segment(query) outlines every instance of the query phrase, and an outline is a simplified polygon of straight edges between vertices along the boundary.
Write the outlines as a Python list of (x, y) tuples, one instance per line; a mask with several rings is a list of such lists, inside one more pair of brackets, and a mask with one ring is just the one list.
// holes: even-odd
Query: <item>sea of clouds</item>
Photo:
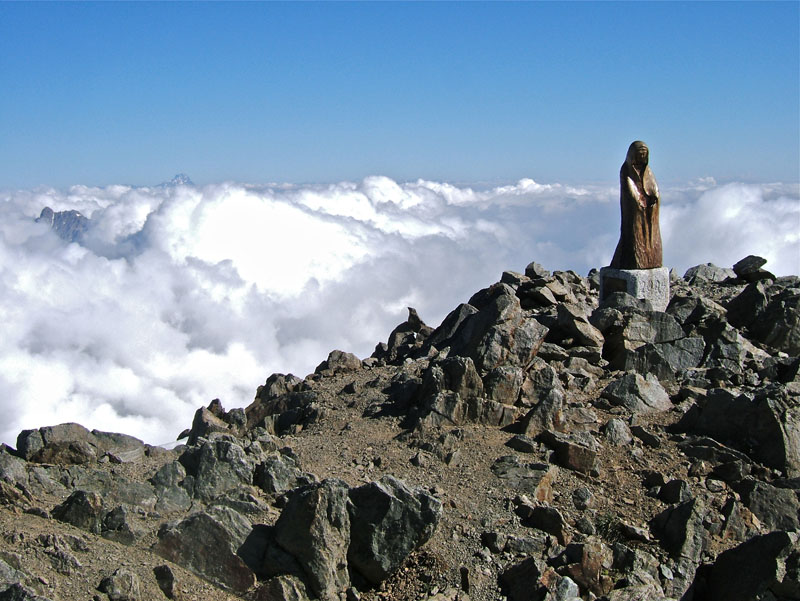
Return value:
[[(583, 275), (609, 262), (619, 234), (618, 188), (614, 185), (574, 186), (538, 183), (528, 179), (500, 187), (468, 187), (428, 181), (399, 183), (383, 176), (327, 185), (247, 185), (241, 184), (84, 187), (0, 192), (0, 412), (0, 441), (13, 445), (20, 430), (71, 421), (93, 428), (129, 433), (153, 444), (167, 443), (190, 424), (195, 409), (218, 397), (226, 408), (249, 405), (257, 388), (273, 371), (305, 376), (335, 348), (366, 357), (415, 306), (427, 324), (437, 326), (446, 314), (476, 291), (498, 280), (503, 270), (522, 271), (533, 259), (549, 269), (571, 269)], [(661, 223), (665, 263), (682, 274), (689, 266), (709, 262), (728, 267), (750, 253), (768, 258), (767, 268), (779, 275), (800, 274), (800, 187), (796, 184), (717, 184), (711, 179), (662, 190)], [(82, 244), (64, 242), (35, 218), (45, 205), (57, 211), (74, 209), (91, 218), (91, 226)]]

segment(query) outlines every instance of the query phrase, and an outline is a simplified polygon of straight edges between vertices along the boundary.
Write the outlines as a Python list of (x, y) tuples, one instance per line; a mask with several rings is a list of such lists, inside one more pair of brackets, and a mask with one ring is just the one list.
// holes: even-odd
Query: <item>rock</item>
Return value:
[(558, 476), (558, 467), (534, 463), (522, 464), (516, 455), (509, 455), (498, 458), (491, 466), (491, 471), (499, 478), (507, 481), (515, 489), (530, 495), (538, 502), (550, 503), (553, 499), (553, 488)]
[(602, 348), (604, 341), (603, 335), (597, 328), (590, 324), (586, 313), (578, 306), (566, 304), (560, 304), (557, 306), (558, 324), (559, 328), (569, 337), (573, 338), (576, 343), (574, 346), (584, 346)]
[(750, 324), (749, 331), (753, 338), (775, 349), (786, 353), (791, 356), (800, 356), (800, 291), (796, 288), (791, 288), (780, 292), (771, 297), (769, 302), (764, 311), (758, 314), (757, 319)]
[(98, 493), (81, 490), (76, 490), (65, 501), (52, 510), (52, 514), (55, 519), (62, 521), (96, 534), (100, 534), (102, 527), (102, 520), (105, 514), (102, 497)]
[(275, 541), (298, 561), (304, 571), (313, 594), (320, 597), (332, 596), (350, 586), (347, 564), (347, 553), (350, 542), (350, 524), (348, 486), (341, 480), (330, 479), (298, 489), (293, 493), (275, 525)]
[(541, 265), (536, 262), (531, 262), (526, 266), (525, 271), (525, 276), (532, 279), (547, 279), (551, 277), (551, 273)]
[(789, 394), (779, 387), (762, 388), (757, 395), (739, 394), (720, 388), (709, 391), (691, 431), (711, 436), (723, 443), (728, 442), (767, 465), (781, 470), (791, 477), (800, 475), (800, 398)]
[(110, 576), (105, 577), (100, 583), (97, 590), (105, 593), (108, 597), (109, 601), (142, 601), (140, 582), (138, 576), (134, 573), (124, 568), (119, 568), (113, 572)]
[(5, 585), (0, 585), (0, 601), (51, 601), (51, 599), (39, 595), (27, 587), (17, 582), (5, 587)]
[(584, 543), (574, 543), (568, 546), (565, 552), (566, 560), (568, 564), (564, 570), (568, 576), (582, 587), (588, 590), (595, 595), (605, 595), (612, 589), (612, 580), (607, 574), (613, 566), (613, 555), (610, 549), (603, 543), (596, 541), (591, 541)]
[(262, 462), (256, 466), (253, 477), (253, 483), (267, 493), (272, 495), (281, 494), (295, 488), (313, 483), (316, 479), (313, 475), (301, 470), (298, 458), (290, 448), (286, 447), (279, 452), (268, 457)]
[(774, 531), (751, 539), (720, 554), (711, 567), (706, 590), (706, 599), (723, 599), (727, 601), (749, 601), (753, 599), (800, 599), (800, 541), (797, 533)]
[(637, 373), (627, 373), (619, 379), (611, 383), (602, 391), (601, 396), (607, 399), (614, 405), (621, 406), (635, 414), (669, 410), (673, 406), (667, 393), (656, 378), (650, 374), (644, 377)]
[[(216, 413), (207, 408), (202, 407), (195, 412), (187, 443), (190, 445), (196, 444), (199, 438), (204, 438), (214, 432), (225, 432), (229, 431), (229, 425)], [(213, 406), (213, 402), (209, 407)]]
[(634, 371), (641, 374), (650, 374), (656, 377), (661, 381), (674, 381), (681, 371), (690, 368), (699, 366), (703, 358), (705, 349), (705, 341), (699, 337), (689, 337), (669, 343), (649, 343), (642, 346), (633, 351), (626, 352), (621, 368), (626, 371)]
[(767, 483), (751, 479), (747, 479), (736, 486), (736, 491), (740, 494), (745, 505), (758, 519), (764, 526), (770, 530), (800, 531), (800, 501), (795, 491), (791, 489), (778, 488)]
[(168, 565), (164, 564), (155, 567), (153, 570), (156, 581), (160, 589), (168, 599), (176, 599), (178, 594), (177, 587), (177, 580), (173, 571)]
[(137, 539), (141, 534), (139, 530), (132, 521), (128, 510), (125, 506), (119, 505), (106, 514), (103, 519), (101, 535), (105, 538), (126, 545), (133, 545)]
[(26, 460), (43, 463), (76, 464), (84, 464), (93, 462), (104, 454), (110, 454), (120, 461), (134, 461), (144, 456), (144, 444), (139, 440), (128, 435), (104, 432), (95, 430), (91, 432), (79, 424), (73, 423), (65, 423), (60, 425), (44, 427), (37, 430), (24, 430), (17, 437), (17, 453)]
[(556, 463), (564, 467), (583, 473), (589, 473), (596, 469), (597, 456), (600, 446), (594, 437), (587, 433), (580, 433), (564, 434), (545, 430), (540, 434), (540, 439), (554, 450), (554, 459)]
[(761, 257), (753, 255), (749, 255), (733, 265), (733, 271), (739, 278), (747, 282), (751, 282), (766, 279), (775, 279), (774, 275), (765, 270), (760, 269), (766, 264), (767, 260)]
[(184, 467), (188, 475), (193, 477), (193, 495), (201, 500), (208, 501), (229, 490), (242, 485), (248, 485), (252, 483), (254, 468), (252, 460), (246, 455), (244, 450), (240, 445), (228, 440), (205, 441), (200, 447), (190, 447), (179, 457), (179, 461)]
[(515, 512), (522, 520), (523, 525), (529, 527), (534, 528), (555, 536), (560, 544), (564, 545), (568, 544), (571, 539), (568, 526), (561, 513), (556, 508), (544, 505), (539, 505), (533, 504), (524, 499), (515, 499), (516, 506)]
[(617, 418), (613, 418), (607, 422), (604, 428), (605, 437), (609, 444), (616, 446), (624, 446), (630, 444), (633, 438), (630, 429), (625, 422)]
[(180, 462), (176, 460), (163, 465), (149, 481), (153, 484), (158, 501), (155, 507), (157, 511), (169, 512), (188, 509), (191, 504), (191, 497), (183, 485), (187, 475), (186, 470)]
[(686, 481), (677, 479), (673, 479), (663, 485), (660, 489), (657, 497), (668, 504), (676, 504), (683, 503), (690, 500), (692, 497), (691, 489)]
[(344, 352), (339, 350), (334, 350), (329, 353), (328, 358), (317, 366), (314, 373), (319, 374), (326, 372), (330, 372), (331, 374), (344, 373), (349, 373), (357, 371), (362, 368), (362, 362), (358, 357), (351, 353)]
[(280, 575), (270, 579), (258, 587), (252, 597), (253, 601), (308, 601), (310, 598), (306, 586), (299, 578), (289, 575)]
[(347, 557), (349, 564), (374, 585), (379, 584), (398, 568), (410, 552), (424, 544), (434, 532), (442, 513), (441, 501), (420, 489), (411, 490), (399, 480), (387, 475), (375, 482), (349, 490), (351, 530)]
[[(513, 289), (505, 284), (497, 284), (475, 295), (469, 303), (479, 310), (465, 317), (451, 337), (441, 341), (437, 347), (451, 346), (450, 356), (458, 355), (472, 358), (476, 368), (480, 374), (485, 374), (497, 367), (508, 365), (523, 367), (527, 366), (544, 340), (548, 329), (537, 321), (527, 316), (523, 311)], [(430, 338), (437, 339), (438, 327)]]
[(232, 534), (219, 519), (206, 512), (198, 512), (178, 522), (163, 524), (158, 533), (158, 540), (152, 549), (155, 553), (230, 591), (241, 594), (255, 584), (255, 576), (240, 557), (236, 555), (237, 542)]
[(705, 508), (699, 499), (695, 498), (665, 510), (655, 516), (651, 522), (651, 527), (659, 538), (667, 551), (676, 559), (680, 558), (687, 559), (696, 564), (700, 559), (703, 551), (707, 544), (707, 534), (703, 527), (703, 520), (705, 516)]
[(539, 448), (539, 446), (534, 439), (524, 435), (519, 434), (514, 436), (505, 443), (508, 447), (523, 453), (535, 453)]
[(510, 601), (541, 601), (547, 591), (538, 582), (542, 573), (534, 558), (530, 557), (508, 568), (500, 574), (499, 581), (503, 592)]
[(576, 508), (583, 511), (591, 507), (593, 503), (594, 496), (590, 489), (586, 487), (579, 487), (573, 491), (572, 498), (573, 503)]
[(706, 282), (710, 282), (717, 283), (722, 282), (730, 278), (736, 278), (735, 270), (719, 267), (711, 263), (707, 263), (689, 268), (686, 272), (683, 277), (689, 284), (694, 284)]
[(508, 405), (515, 405), (518, 401), (521, 389), (525, 379), (525, 373), (523, 369), (519, 367), (509, 366), (503, 366), (493, 369), (485, 378), (484, 388), (487, 398)]

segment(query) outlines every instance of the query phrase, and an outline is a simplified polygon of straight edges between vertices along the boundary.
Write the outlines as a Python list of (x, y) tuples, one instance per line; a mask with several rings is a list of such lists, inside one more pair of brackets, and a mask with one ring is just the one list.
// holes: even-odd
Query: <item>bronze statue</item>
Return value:
[(649, 269), (662, 267), (662, 244), (659, 225), (659, 193), (656, 180), (649, 166), (649, 150), (643, 141), (635, 141), (629, 147), (626, 159), (621, 168), (620, 175), (621, 230), (619, 241), (610, 266), (617, 269)]

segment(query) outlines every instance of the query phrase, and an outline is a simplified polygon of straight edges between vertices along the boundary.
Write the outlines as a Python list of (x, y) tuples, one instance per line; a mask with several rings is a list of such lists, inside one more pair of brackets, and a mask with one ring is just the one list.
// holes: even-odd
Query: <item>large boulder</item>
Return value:
[(751, 539), (720, 554), (714, 562), (710, 570), (705, 589), (705, 595), (702, 600), (749, 601), (756, 599), (800, 599), (800, 539), (796, 532), (774, 531)]
[(44, 427), (34, 430), (23, 430), (17, 437), (17, 452), (19, 456), (29, 461), (44, 463), (75, 464), (91, 463), (107, 454), (113, 456), (116, 461), (136, 461), (144, 456), (145, 446), (141, 440), (124, 434), (112, 433), (95, 430), (91, 431), (77, 423), (66, 423), (53, 426)]
[(760, 462), (783, 471), (791, 477), (800, 475), (800, 398), (789, 393), (779, 384), (761, 389), (757, 394), (741, 393), (721, 388), (709, 390), (704, 402), (699, 404), (698, 415), (691, 431), (707, 435), (741, 450)]
[(193, 480), (192, 495), (202, 500), (208, 501), (227, 491), (243, 485), (252, 485), (254, 466), (253, 459), (247, 455), (241, 446), (229, 440), (205, 441), (200, 447), (190, 447), (180, 456), (179, 460)]
[(611, 383), (602, 391), (601, 395), (614, 405), (621, 406), (633, 413), (646, 413), (669, 410), (673, 406), (668, 394), (655, 377), (650, 374), (644, 377), (637, 373), (629, 372)]
[(255, 584), (255, 574), (236, 553), (240, 543), (240, 535), (241, 523), (232, 529), (225, 516), (213, 515), (207, 512), (198, 512), (178, 522), (163, 524), (158, 532), (158, 540), (152, 549), (160, 556), (179, 565), (220, 586), (236, 593), (243, 593)]
[(434, 532), (442, 513), (441, 501), (421, 489), (412, 490), (399, 480), (387, 475), (377, 481), (349, 490), (351, 527), (350, 544), (347, 555), (349, 564), (371, 583), (377, 585), (397, 569), (409, 553), (426, 542)]
[(347, 555), (350, 539), (349, 489), (342, 480), (329, 479), (296, 490), (291, 496), (275, 525), (274, 533), (277, 544), (296, 559), (304, 571), (309, 587), (316, 596), (323, 598), (332, 597), (349, 586)]

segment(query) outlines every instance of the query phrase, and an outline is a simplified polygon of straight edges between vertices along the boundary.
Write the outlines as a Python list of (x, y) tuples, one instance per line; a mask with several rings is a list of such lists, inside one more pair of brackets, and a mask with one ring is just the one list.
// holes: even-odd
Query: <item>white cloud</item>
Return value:
[[(0, 407), (4, 416), (0, 440), (13, 445), (19, 430), (73, 420), (88, 427), (127, 432), (153, 443), (167, 442), (189, 425), (194, 410), (218, 396), (227, 408), (249, 404), (257, 387), (274, 371), (308, 374), (334, 347), (366, 356), (406, 315), (405, 306), (415, 306), (430, 325), (437, 325), (447, 312), (480, 288), (498, 280), (503, 269), (521, 270), (533, 259), (552, 269), (573, 269), (581, 274), (608, 262), (616, 244), (619, 216), (616, 187), (541, 184), (529, 179), (496, 188), (463, 187), (425, 180), (401, 184), (383, 176), (322, 186), (220, 184), (203, 187), (73, 187), (65, 192), (49, 189), (0, 193), (0, 318), (5, 327), (0, 342)], [(691, 265), (708, 261), (727, 266), (748, 254), (763, 254), (778, 275), (800, 272), (800, 195), (797, 185), (719, 185), (705, 179), (681, 188), (663, 189), (662, 224), (666, 263), (682, 272)], [(77, 209), (93, 222), (83, 245), (66, 244), (34, 219), (45, 205), (57, 210)]]

